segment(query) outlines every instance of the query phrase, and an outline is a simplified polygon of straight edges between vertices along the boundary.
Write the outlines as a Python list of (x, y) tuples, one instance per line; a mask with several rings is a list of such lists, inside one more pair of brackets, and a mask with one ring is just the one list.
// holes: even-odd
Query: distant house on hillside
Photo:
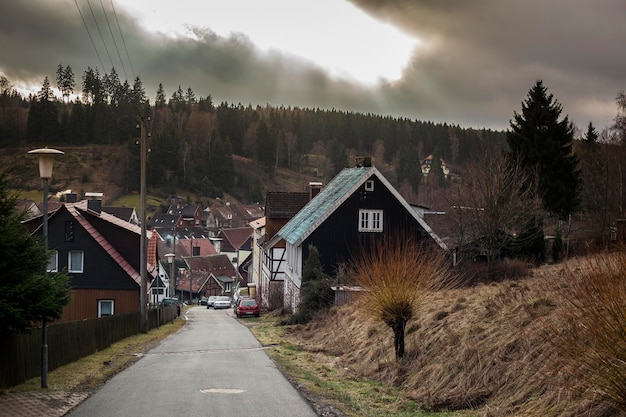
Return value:
[[(433, 164), (433, 155), (431, 154), (426, 157), (421, 163), (421, 169), (423, 177), (427, 177), (431, 171)], [(444, 160), (440, 158), (439, 160), (441, 165), (441, 169), (445, 178), (449, 178), (450, 172), (449, 168)]]

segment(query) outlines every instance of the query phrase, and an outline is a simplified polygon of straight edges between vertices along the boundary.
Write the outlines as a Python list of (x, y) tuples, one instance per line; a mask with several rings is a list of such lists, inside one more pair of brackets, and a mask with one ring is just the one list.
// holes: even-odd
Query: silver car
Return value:
[(210, 296), (207, 300), (207, 309), (209, 309), (214, 306), (214, 303), (218, 296)]
[(230, 297), (226, 296), (217, 296), (213, 303), (213, 308), (216, 309), (226, 309), (231, 307), (231, 301)]

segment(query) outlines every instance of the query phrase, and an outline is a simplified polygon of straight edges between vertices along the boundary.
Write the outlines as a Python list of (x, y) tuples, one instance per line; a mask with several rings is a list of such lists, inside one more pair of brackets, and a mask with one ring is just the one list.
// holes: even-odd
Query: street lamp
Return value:
[[(169, 263), (170, 273), (170, 297), (173, 298), (173, 294), (175, 294), (174, 273), (174, 268), (173, 270), (175, 255), (174, 253), (169, 253), (164, 255), (167, 259), (168, 265)], [(172, 312), (172, 324), (174, 320), (174, 315)]]
[[(39, 163), (39, 174), (43, 181), (43, 231), (44, 249), (47, 255), (48, 247), (48, 181), (52, 176), (53, 164), (55, 156), (64, 154), (64, 152), (55, 149), (43, 148), (28, 151), (29, 154), (37, 155)], [(47, 388), (48, 360), (47, 329), (46, 319), (42, 318), (42, 335), (41, 358), (41, 388)], [(45, 271), (47, 274), (47, 265)]]

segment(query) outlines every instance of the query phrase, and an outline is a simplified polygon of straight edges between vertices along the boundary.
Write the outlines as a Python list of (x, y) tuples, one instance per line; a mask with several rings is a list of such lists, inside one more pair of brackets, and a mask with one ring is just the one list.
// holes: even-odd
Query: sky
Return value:
[(198, 98), (210, 95), (215, 103), (331, 109), (498, 130), (508, 129), (515, 112), (519, 112), (529, 90), (539, 79), (562, 106), (565, 115), (584, 132), (591, 121), (598, 130), (610, 127), (617, 113), (616, 96), (626, 89), (626, 29), (626, 3), (622, 0), (471, 0), (315, 0), (1, 0), (0, 5), (0, 71), (19, 91), (38, 91), (47, 75), (54, 87), (58, 64), (72, 67), (80, 90), (80, 76), (90, 67), (109, 74), (113, 67), (123, 81), (139, 77), (152, 103), (161, 83), (168, 99), (178, 88), (192, 89)]

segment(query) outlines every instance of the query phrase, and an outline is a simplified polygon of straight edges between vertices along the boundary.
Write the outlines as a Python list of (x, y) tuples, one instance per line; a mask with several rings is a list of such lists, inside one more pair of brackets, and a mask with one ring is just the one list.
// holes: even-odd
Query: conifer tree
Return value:
[(507, 140), (512, 156), (520, 160), (524, 167), (535, 172), (539, 179), (539, 190), (545, 209), (563, 219), (567, 218), (578, 206), (580, 202), (581, 180), (577, 157), (572, 153), (572, 145), (574, 137), (574, 129), (567, 116), (559, 120), (562, 110), (561, 104), (551, 95), (540, 79), (531, 89), (522, 105), (521, 113), (514, 112), (514, 120), (510, 122), (512, 130), (507, 132)]
[(0, 250), (3, 255), (0, 259), (0, 268), (4, 271), (0, 275), (0, 334), (26, 331), (30, 326), (42, 321), (51, 321), (61, 317), (63, 307), (69, 302), (68, 276), (64, 273), (45, 273), (48, 262), (48, 255), (36, 237), (29, 235), (27, 229), (21, 222), (23, 216), (14, 212), (16, 197), (9, 193), (9, 178), (6, 170), (0, 174), (0, 232), (4, 238), (0, 240)]

